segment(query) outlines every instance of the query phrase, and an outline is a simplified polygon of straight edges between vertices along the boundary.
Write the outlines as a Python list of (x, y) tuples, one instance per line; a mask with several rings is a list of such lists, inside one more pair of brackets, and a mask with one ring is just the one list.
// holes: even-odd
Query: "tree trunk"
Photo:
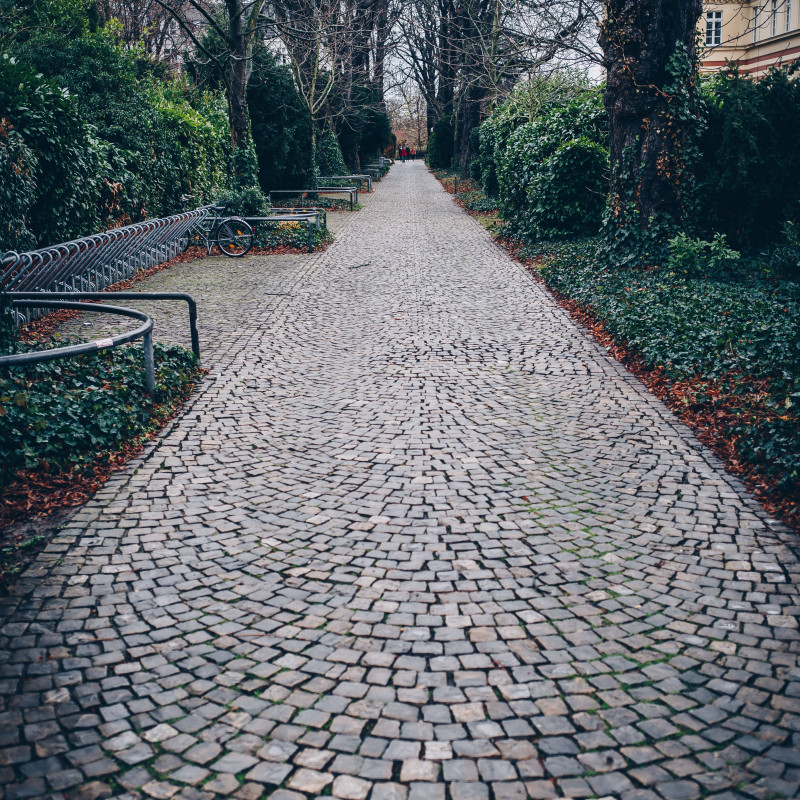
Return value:
[(250, 138), (250, 130), (246, 94), (248, 78), (248, 43), (240, 0), (228, 0), (230, 61), (229, 68), (229, 93), (228, 101), (231, 136), (234, 150), (249, 146)]
[(486, 92), (485, 88), (477, 84), (470, 85), (461, 100), (456, 129), (456, 139), (454, 153), (455, 168), (465, 177), (469, 172), (470, 165), (475, 155), (472, 150), (473, 131), (481, 124), (481, 110), (486, 100)]
[(385, 91), (384, 82), (386, 50), (386, 43), (389, 32), (388, 18), (389, 6), (388, 0), (380, 0), (377, 4), (375, 30), (374, 71), (373, 77), (374, 85), (378, 94), (380, 109), (386, 110), (384, 91)]
[[(685, 175), (682, 151), (688, 129), (674, 113), (678, 91), (691, 92), (696, 62), (696, 25), (702, 10), (701, 0), (605, 0), (606, 15), (601, 27), (600, 40), (608, 76), (604, 98), (610, 121), (611, 198), (615, 218), (620, 225), (625, 223), (632, 202), (645, 227), (656, 214), (677, 221), (681, 219), (684, 204), (683, 179)], [(671, 59), (683, 46), (691, 64), (690, 74), (683, 77), (683, 86), (669, 68)]]
[(247, 84), (245, 62), (233, 62), (231, 66), (230, 77), (229, 117), (233, 147), (236, 149), (248, 146), (250, 138), (249, 117), (246, 98)]

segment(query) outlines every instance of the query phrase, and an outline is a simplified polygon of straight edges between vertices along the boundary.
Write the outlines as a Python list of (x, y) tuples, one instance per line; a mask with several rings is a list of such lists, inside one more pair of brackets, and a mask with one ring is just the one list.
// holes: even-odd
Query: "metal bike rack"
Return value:
[(351, 174), (353, 175), (324, 176), (320, 176), (320, 180), (325, 181), (344, 180), (367, 182), (367, 191), (372, 192), (372, 175), (366, 174)]
[(256, 225), (259, 223), (280, 223), (284, 222), (295, 223), (299, 221), (305, 221), (307, 225), (307, 248), (309, 253), (313, 252), (313, 235), (312, 224), (318, 231), (320, 228), (320, 214), (316, 211), (305, 211), (289, 210), (296, 213), (286, 213), (287, 210), (279, 209), (282, 213), (272, 213), (268, 216), (250, 217), (244, 217), (243, 219), (250, 224)]
[(179, 300), (188, 304), (193, 353), (200, 358), (196, 303), (190, 295), (182, 293), (107, 292), (101, 290), (132, 277), (140, 271), (165, 262), (182, 252), (185, 235), (209, 214), (209, 206), (168, 217), (142, 222), (25, 253), (9, 252), (0, 255), (0, 288), (9, 295), (14, 323), (21, 325), (41, 316), (46, 310), (64, 309), (116, 314), (142, 320), (144, 324), (134, 331), (91, 342), (36, 352), (0, 356), (0, 366), (11, 366), (73, 356), (123, 344), (142, 337), (145, 351), (145, 367), (148, 392), (152, 394), (156, 385), (152, 341), (153, 320), (143, 312), (121, 306), (76, 302), (80, 300)]
[(121, 281), (127, 280), (138, 272), (169, 260), (181, 252), (181, 237), (209, 214), (209, 207), (202, 207), (195, 210), (160, 219), (150, 220), (25, 253), (7, 252), (0, 257), (0, 285), (7, 292), (96, 292)]
[(358, 201), (358, 188), (351, 186), (343, 186), (341, 187), (319, 187), (315, 189), (279, 190), (273, 190), (268, 193), (269, 204), (273, 205), (273, 195), (285, 195), (299, 197), (301, 202), (308, 196), (316, 196), (338, 194), (348, 194), (350, 198), (350, 210), (354, 210), (354, 206)]

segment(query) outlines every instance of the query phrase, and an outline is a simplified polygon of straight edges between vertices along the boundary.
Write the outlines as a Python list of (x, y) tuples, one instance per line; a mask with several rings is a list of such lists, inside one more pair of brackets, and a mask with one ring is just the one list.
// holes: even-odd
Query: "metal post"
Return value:
[(193, 352), (198, 361), (200, 360), (200, 354), (199, 337), (197, 327), (197, 311), (196, 304), (193, 299), (189, 298), (190, 302), (188, 302), (192, 347)]
[(307, 223), (308, 247), (308, 253), (313, 252), (313, 241), (312, 222), (310, 217), (306, 219)]
[(145, 364), (145, 376), (147, 393), (152, 397), (155, 393), (155, 374), (154, 355), (152, 335), (152, 331), (148, 331), (143, 337), (144, 356)]

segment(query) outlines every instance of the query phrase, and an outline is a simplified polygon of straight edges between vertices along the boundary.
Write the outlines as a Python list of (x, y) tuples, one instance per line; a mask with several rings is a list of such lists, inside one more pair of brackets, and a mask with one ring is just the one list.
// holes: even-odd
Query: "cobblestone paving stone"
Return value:
[[(344, 800), (517, 800), (554, 797), (671, 800), (796, 797), (800, 794), (800, 691), (797, 538), (770, 519), (670, 413), (594, 342), (456, 206), (421, 164), (396, 165), (359, 213), (341, 217), (337, 241), (325, 254), (232, 262), (216, 259), (175, 267), (141, 288), (191, 290), (200, 300), (203, 347), (211, 372), (177, 425), (76, 514), (1, 603), (0, 776), (5, 798), (217, 798), (300, 800), (327, 795)], [(184, 317), (174, 313), (160, 334), (183, 336)]]

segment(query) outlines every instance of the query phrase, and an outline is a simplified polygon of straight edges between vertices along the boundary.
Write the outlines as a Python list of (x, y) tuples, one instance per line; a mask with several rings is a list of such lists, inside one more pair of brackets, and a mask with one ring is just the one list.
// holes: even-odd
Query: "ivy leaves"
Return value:
[(157, 396), (154, 400), (147, 395), (144, 384), (143, 356), (140, 346), (127, 346), (67, 360), (60, 360), (4, 369), (0, 375), (0, 485), (8, 481), (18, 469), (43, 466), (57, 471), (92, 462), (100, 454), (118, 449), (121, 444), (145, 433), (152, 424), (153, 415), (161, 404), (168, 404), (181, 396), (199, 376), (199, 370), (192, 354), (180, 347), (155, 344)]

